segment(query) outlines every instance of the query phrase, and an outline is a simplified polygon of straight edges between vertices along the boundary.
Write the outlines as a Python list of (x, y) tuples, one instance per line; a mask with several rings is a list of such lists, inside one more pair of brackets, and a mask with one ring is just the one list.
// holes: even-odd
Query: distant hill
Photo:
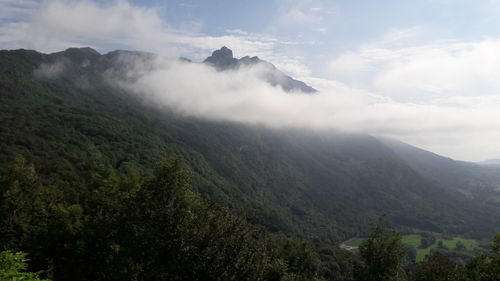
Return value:
[(95, 171), (105, 166), (121, 172), (130, 169), (148, 174), (159, 160), (178, 155), (187, 161), (194, 174), (193, 183), (197, 191), (208, 199), (245, 214), (254, 222), (265, 226), (269, 231), (291, 233), (330, 242), (338, 242), (365, 232), (370, 219), (384, 212), (400, 228), (414, 228), (488, 238), (500, 226), (500, 204), (476, 196), (479, 185), (489, 187), (500, 182), (491, 169), (470, 163), (453, 161), (402, 143), (382, 140), (366, 135), (345, 134), (333, 131), (312, 131), (300, 129), (272, 129), (238, 123), (213, 121), (181, 116), (168, 109), (159, 110), (147, 106), (135, 97), (109, 83), (104, 74), (111, 69), (118, 73), (130, 64), (127, 55), (148, 61), (151, 54), (126, 51), (127, 56), (117, 56), (122, 50), (102, 55), (90, 48), (74, 49), (47, 55), (29, 50), (0, 51), (0, 160), (0, 170), (4, 170), (16, 155), (22, 155), (34, 164), (44, 182), (70, 191), (75, 188), (85, 188)]
[(469, 197), (487, 204), (497, 205), (500, 200), (500, 166), (494, 165), (495, 161), (489, 162), (490, 164), (456, 161), (409, 145), (395, 140), (385, 139), (380, 140), (398, 155), (400, 159), (424, 177), (432, 181), (439, 186), (459, 191)]

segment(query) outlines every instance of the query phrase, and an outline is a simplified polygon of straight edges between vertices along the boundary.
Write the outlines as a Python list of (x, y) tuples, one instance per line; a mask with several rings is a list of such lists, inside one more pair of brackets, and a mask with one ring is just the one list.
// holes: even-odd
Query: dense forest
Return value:
[(41, 184), (33, 167), (21, 158), (17, 158), (2, 179), (1, 201), (0, 244), (7, 249), (28, 252), (33, 271), (45, 270), (53, 280), (313, 280), (321, 275), (344, 279), (351, 273), (353, 257), (331, 246), (295, 236), (268, 233), (262, 227), (249, 223), (247, 218), (234, 215), (231, 211), (201, 199), (189, 186), (190, 173), (181, 160), (177, 159), (160, 164), (152, 177), (143, 178), (131, 170), (120, 174), (111, 169), (103, 169), (94, 175), (86, 188), (62, 191), (56, 187), (49, 187)]
[[(1, 274), (28, 274), (30, 278), (48, 278), (52, 280), (451, 280), (442, 276), (460, 276), (453, 280), (496, 280), (499, 268), (498, 236), (491, 248), (467, 261), (458, 262), (436, 252), (416, 265), (397, 232), (390, 230), (381, 222), (369, 227), (370, 223), (384, 212), (396, 231), (405, 232), (420, 230), (460, 235), (476, 239), (490, 239), (499, 228), (500, 204), (491, 199), (500, 180), (496, 169), (434, 158), (418, 150), (369, 136), (293, 129), (277, 129), (226, 122), (205, 120), (179, 115), (167, 108), (157, 108), (108, 81), (106, 73), (119, 73), (128, 58), (147, 60), (150, 54), (116, 51), (103, 56), (88, 47), (47, 55), (28, 50), (0, 51), (0, 226)], [(355, 253), (338, 248), (337, 244), (354, 236), (368, 236)], [(425, 161), (448, 163), (439, 175)], [(55, 65), (64, 66), (64, 71), (55, 75), (47, 69)]]
[(54, 280), (464, 280), (497, 280), (500, 275), (500, 233), (495, 236), (490, 253), (478, 255), (465, 264), (459, 264), (437, 251), (428, 256), (421, 264), (410, 261), (408, 248), (402, 243), (400, 234), (386, 227), (383, 216), (373, 225), (368, 239), (359, 246), (359, 254), (353, 254), (330, 245), (301, 237), (272, 233), (227, 209), (201, 199), (189, 186), (190, 171), (179, 158), (159, 164), (152, 177), (143, 178), (132, 171), (118, 173), (111, 169), (103, 169), (94, 175), (86, 188), (62, 192), (59, 188), (42, 185), (33, 166), (19, 156), (1, 178), (0, 225), (0, 245), (12, 251), (24, 251), (29, 253), (31, 273), (24, 272), (27, 260), (22, 252), (1, 252), (0, 257), (0, 276), (5, 280), (38, 280), (39, 274)]

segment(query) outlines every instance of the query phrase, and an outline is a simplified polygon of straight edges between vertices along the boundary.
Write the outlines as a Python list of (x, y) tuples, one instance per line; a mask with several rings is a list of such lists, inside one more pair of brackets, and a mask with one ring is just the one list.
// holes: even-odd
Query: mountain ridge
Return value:
[[(85, 67), (81, 58), (70, 52), (54, 56), (28, 51), (0, 51), (0, 120), (3, 125), (0, 129), (0, 163), (8, 163), (17, 155), (22, 155), (34, 164), (44, 181), (61, 185), (69, 189), (82, 187), (96, 167), (110, 167), (119, 171), (131, 167), (149, 174), (154, 163), (173, 156), (183, 157), (192, 169), (195, 189), (205, 197), (234, 209), (244, 208), (254, 222), (266, 226), (269, 230), (296, 234), (331, 242), (338, 242), (365, 232), (370, 219), (384, 212), (400, 229), (415, 228), (480, 237), (487, 237), (497, 229), (500, 206), (490, 201), (487, 205), (479, 198), (471, 198), (451, 186), (444, 186), (412, 165), (410, 159), (373, 136), (343, 134), (338, 132), (295, 129), (273, 129), (239, 123), (214, 121), (178, 115), (167, 108), (161, 110), (145, 105), (133, 95), (108, 83), (103, 74), (111, 68), (120, 68), (131, 62), (125, 59), (118, 64), (104, 55)], [(38, 77), (33, 72), (45, 63), (62, 58), (68, 62), (58, 76)], [(462, 182), (467, 185), (468, 177)]]
[[(224, 46), (220, 49), (213, 51), (212, 55), (206, 58), (203, 63), (211, 66), (220, 71), (236, 70), (242, 67), (262, 66), (265, 70), (259, 78), (274, 86), (280, 87), (286, 92), (300, 92), (308, 94), (316, 93), (317, 90), (303, 82), (286, 75), (278, 69), (272, 64), (255, 56), (253, 57), (245, 56), (239, 59), (234, 58), (231, 50)], [(86, 64), (91, 61), (95, 61), (103, 58), (108, 59), (116, 63), (121, 60), (138, 59), (147, 61), (157, 56), (152, 53), (139, 51), (119, 50), (110, 51), (102, 55), (96, 50), (90, 47), (73, 48), (62, 51), (48, 54), (49, 57), (58, 58), (64, 58), (69, 59), (81, 64)], [(184, 57), (177, 58), (186, 63), (193, 63), (193, 61)]]
[(203, 63), (211, 65), (220, 71), (232, 70), (236, 70), (242, 67), (246, 67), (260, 65), (266, 69), (263, 79), (274, 86), (280, 86), (285, 92), (298, 91), (305, 93), (314, 93), (318, 91), (301, 81), (296, 80), (291, 77), (286, 75), (275, 67), (272, 63), (262, 60), (256, 56), (251, 57), (245, 56), (239, 59), (234, 58), (232, 50), (223, 45), (220, 49), (213, 51), (212, 55), (206, 58)]

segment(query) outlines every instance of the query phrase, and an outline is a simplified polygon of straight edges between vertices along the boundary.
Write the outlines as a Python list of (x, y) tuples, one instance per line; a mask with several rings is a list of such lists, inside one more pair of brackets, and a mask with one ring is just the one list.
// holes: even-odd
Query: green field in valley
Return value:
[[(450, 250), (456, 249), (458, 241), (464, 245), (466, 252), (472, 252), (479, 247), (479, 242), (475, 240), (465, 238), (456, 236), (451, 239), (447, 239), (438, 234), (435, 234), (436, 238), (435, 242), (426, 248), (420, 248), (421, 242), (423, 236), (420, 234), (409, 234), (405, 235), (402, 235), (402, 240), (404, 244), (413, 246), (417, 251), (416, 262), (423, 261), (428, 254), (430, 254), (433, 249), (437, 249), (440, 240), (446, 248)], [(357, 247), (367, 238), (353, 238), (343, 243), (346, 245), (353, 247)]]
[(349, 240), (343, 243), (345, 244), (345, 245), (353, 247), (358, 247), (361, 243), (362, 242), (366, 239), (364, 238), (354, 238)]

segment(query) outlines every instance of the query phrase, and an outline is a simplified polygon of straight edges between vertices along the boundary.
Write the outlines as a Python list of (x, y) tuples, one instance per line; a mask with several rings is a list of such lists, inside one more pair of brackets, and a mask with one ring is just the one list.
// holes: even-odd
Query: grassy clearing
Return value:
[(443, 240), (443, 243), (447, 248), (452, 249), (456, 248), (457, 243), (460, 241), (465, 246), (468, 251), (471, 251), (476, 248), (479, 247), (479, 243), (477, 241), (469, 239), (467, 239), (459, 237), (455, 237), (451, 240)]
[(416, 257), (417, 262), (421, 261), (425, 259), (425, 256), (429, 255), (432, 250), (438, 248), (438, 244), (440, 240), (442, 240), (445, 247), (451, 250), (455, 249), (459, 240), (465, 247), (467, 252), (472, 252), (472, 251), (480, 246), (478, 241), (470, 239), (466, 239), (461, 237), (454, 237), (451, 239), (443, 239), (437, 238), (436, 242), (427, 248), (423, 249), (419, 249), (417, 246), (417, 259)]
[(408, 244), (406, 245), (411, 245), (417, 248), (418, 248), (421, 242), (421, 235), (417, 234), (413, 234), (409, 235), (403, 235), (402, 238), (403, 243)]
[[(436, 242), (428, 247), (424, 249), (419, 248), (421, 242), (422, 236), (419, 234), (410, 234), (402, 236), (402, 240), (404, 244), (414, 246), (417, 250), (417, 254), (416, 261), (419, 262), (424, 260), (426, 256), (430, 254), (432, 250), (438, 248), (438, 241), (442, 240), (445, 247), (451, 250), (455, 249), (459, 241), (464, 245), (467, 250), (471, 252), (480, 246), (478, 241), (470, 239), (466, 239), (461, 237), (456, 236), (451, 239), (443, 239), (440, 234), (436, 234)], [(367, 238), (353, 238), (344, 243), (345, 245), (356, 247), (360, 245)]]
[(426, 255), (430, 254), (430, 252), (432, 248), (432, 246), (437, 246), (435, 245), (431, 245), (431, 247), (423, 249), (420, 249), (419, 247), (421, 243), (422, 236), (419, 234), (411, 234), (409, 235), (403, 235), (402, 238), (403, 243), (407, 245), (410, 245), (416, 248), (417, 252), (416, 260), (417, 262), (422, 261), (425, 257)]
[(416, 261), (419, 262), (423, 261), (427, 255), (429, 255), (433, 249), (437, 248), (437, 244), (434, 244), (429, 247), (424, 249), (421, 249), (417, 248), (417, 252)]
[(346, 244), (348, 246), (356, 247), (360, 245), (365, 239), (366, 241), (366, 238), (353, 238), (351, 239), (346, 242), (343, 243)]

